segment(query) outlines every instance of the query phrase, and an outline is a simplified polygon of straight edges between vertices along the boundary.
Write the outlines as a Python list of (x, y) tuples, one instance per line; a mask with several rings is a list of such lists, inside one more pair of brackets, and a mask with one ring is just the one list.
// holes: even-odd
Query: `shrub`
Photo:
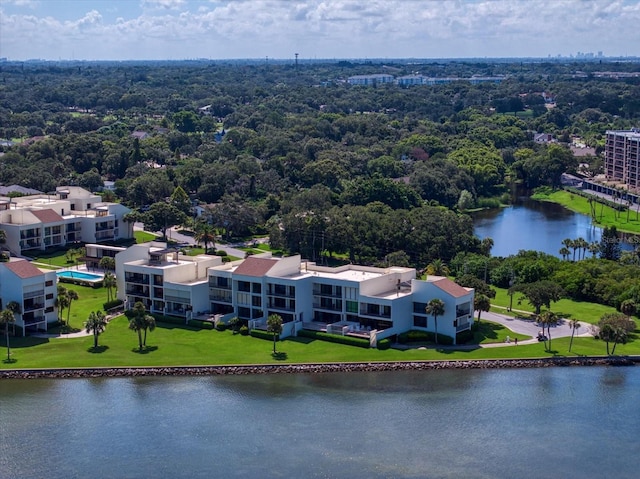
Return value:
[[(398, 343), (404, 344), (414, 342), (435, 342), (435, 334), (434, 332), (418, 330), (411, 330), (407, 332), (398, 335)], [(438, 344), (443, 345), (453, 345), (453, 338), (442, 334), (438, 334)]]
[(229, 256), (228, 255), (227, 251), (223, 250), (217, 250), (215, 253), (215, 255), (223, 257)]
[(459, 344), (463, 344), (471, 342), (474, 338), (474, 333), (470, 330), (466, 330), (461, 332), (456, 335), (456, 343)]
[[(273, 341), (273, 333), (269, 332), (263, 330), (253, 329), (250, 331), (250, 335), (255, 338), (264, 339), (268, 340)], [(280, 338), (276, 338), (277, 341)]]
[(382, 350), (386, 350), (390, 348), (392, 343), (390, 339), (388, 337), (377, 342), (377, 349)]
[(217, 322), (216, 326), (215, 326), (218, 331), (225, 331), (227, 328), (227, 324), (221, 321), (220, 321), (218, 322)]
[(318, 331), (302, 330), (298, 332), (298, 336), (307, 337), (320, 340), (341, 344), (365, 348), (369, 348), (370, 346), (369, 340), (361, 338), (357, 338), (349, 336), (336, 335)]
[(241, 335), (246, 336), (249, 334), (249, 328), (246, 326), (244, 325), (240, 327), (239, 332)]
[(103, 309), (106, 311), (116, 308), (122, 305), (123, 304), (122, 300), (117, 299), (115, 300), (114, 300), (103, 303)]
[(192, 319), (187, 322), (188, 325), (195, 328), (205, 329), (212, 330), (213, 328), (213, 323), (209, 321), (197, 320)]

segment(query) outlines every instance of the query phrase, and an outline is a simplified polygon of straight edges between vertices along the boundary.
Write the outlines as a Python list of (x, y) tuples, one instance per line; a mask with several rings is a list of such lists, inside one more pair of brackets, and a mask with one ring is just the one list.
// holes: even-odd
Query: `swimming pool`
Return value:
[(103, 279), (102, 275), (77, 271), (65, 270), (67, 271), (62, 271), (56, 272), (57, 276), (60, 277), (72, 279), (78, 279), (92, 281), (99, 281)]

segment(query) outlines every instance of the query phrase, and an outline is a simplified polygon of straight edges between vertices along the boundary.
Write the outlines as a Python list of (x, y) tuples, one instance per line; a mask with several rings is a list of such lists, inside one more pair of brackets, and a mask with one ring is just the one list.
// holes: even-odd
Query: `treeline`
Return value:
[[(344, 254), (358, 262), (402, 261), (420, 267), (438, 257), (449, 261), (459, 251), (480, 252), (468, 218), (460, 212), (505, 198), (508, 185), (518, 180), (530, 187), (559, 185), (561, 173), (578, 165), (566, 144), (539, 144), (533, 141), (534, 132), (544, 132), (566, 141), (577, 134), (594, 147), (602, 146), (604, 130), (638, 125), (640, 88), (633, 79), (618, 82), (574, 78), (575, 69), (588, 70), (596, 65), (456, 63), (394, 66), (396, 76), (416, 72), (429, 76), (507, 75), (500, 84), (457, 82), (442, 85), (405, 88), (386, 84), (374, 88), (352, 87), (344, 80), (351, 75), (384, 71), (385, 65), (359, 65), (342, 62), (334, 64), (274, 65), (204, 63), (83, 65), (5, 64), (0, 72), (0, 138), (15, 145), (1, 147), (0, 182), (49, 191), (62, 184), (76, 184), (92, 190), (100, 189), (104, 180), (115, 180), (118, 199), (135, 208), (166, 201), (179, 186), (195, 202), (214, 205), (207, 209), (207, 219), (229, 236), (269, 231), (274, 241), (287, 250), (318, 258), (323, 252)], [(555, 99), (555, 106), (545, 105), (542, 92)], [(634, 69), (634, 65), (606, 65), (610, 68)], [(591, 158), (592, 173), (598, 172), (599, 162)]]

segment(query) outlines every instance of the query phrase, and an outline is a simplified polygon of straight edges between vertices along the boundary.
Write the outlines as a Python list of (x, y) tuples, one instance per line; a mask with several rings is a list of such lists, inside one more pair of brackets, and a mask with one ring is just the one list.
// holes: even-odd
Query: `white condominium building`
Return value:
[(122, 220), (130, 209), (118, 203), (103, 202), (101, 197), (77, 186), (57, 187), (55, 194), (41, 194), (12, 198), (0, 197), (0, 229), (5, 231), (7, 239), (5, 246), (13, 253), (17, 255), (29, 250), (43, 250), (49, 247), (62, 246), (75, 242), (94, 243), (133, 238), (133, 225)]

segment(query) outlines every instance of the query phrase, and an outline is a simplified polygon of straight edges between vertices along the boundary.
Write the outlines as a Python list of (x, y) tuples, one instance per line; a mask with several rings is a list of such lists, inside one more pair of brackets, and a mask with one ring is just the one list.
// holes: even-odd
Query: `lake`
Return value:
[[(568, 238), (573, 240), (582, 237), (588, 242), (599, 242), (602, 235), (602, 228), (593, 225), (589, 216), (573, 212), (558, 204), (533, 200), (527, 197), (518, 197), (515, 203), (509, 207), (484, 210), (473, 213), (474, 229), (475, 235), (482, 239), (489, 237), (494, 240), (494, 246), (491, 251), (491, 255), (504, 257), (517, 254), (519, 250), (534, 250), (560, 257), (559, 250), (563, 247), (562, 240)], [(623, 240), (622, 249), (632, 249), (631, 245)]]
[(0, 478), (147, 478), (151, 477), (226, 478), (460, 478), (529, 478), (550, 477), (583, 479), (593, 477), (637, 478), (637, 432), (640, 428), (640, 369), (635, 367), (591, 367), (490, 370), (458, 370), (234, 376), (52, 380), (0, 380)]

